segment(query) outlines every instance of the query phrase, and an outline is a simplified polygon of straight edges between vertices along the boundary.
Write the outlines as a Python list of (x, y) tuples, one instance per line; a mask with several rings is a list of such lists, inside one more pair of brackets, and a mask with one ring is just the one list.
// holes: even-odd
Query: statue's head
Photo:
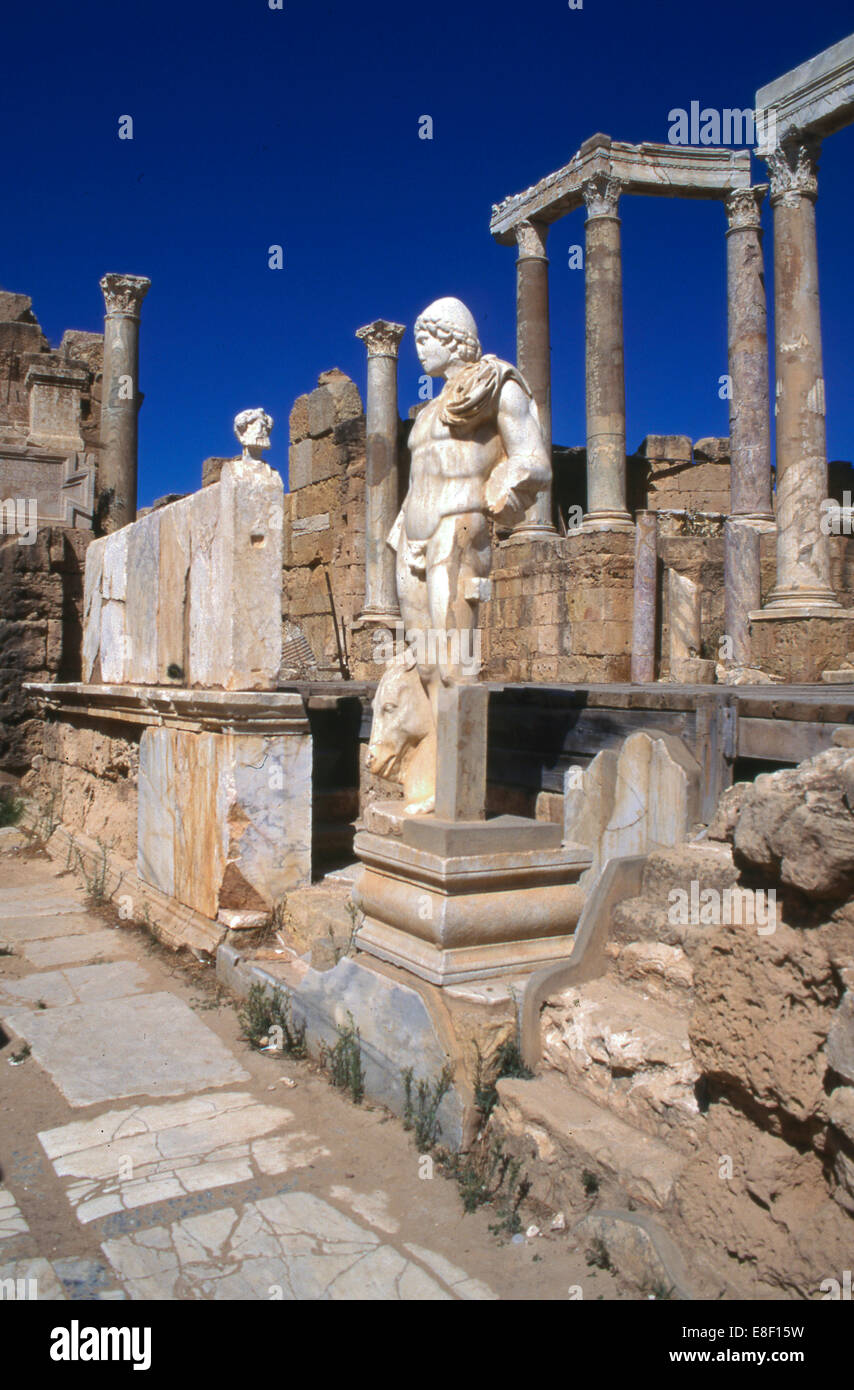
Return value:
[(418, 317), (415, 324), (415, 339), (418, 355), (425, 372), (431, 376), (445, 376), (451, 364), (477, 362), (481, 356), (481, 347), (474, 318), (465, 305), (458, 299), (446, 296), (431, 303)]
[(255, 459), (261, 459), (262, 451), (269, 447), (273, 420), (262, 408), (251, 408), (240, 413), (235, 417), (234, 424), (235, 433), (243, 449), (243, 456)]

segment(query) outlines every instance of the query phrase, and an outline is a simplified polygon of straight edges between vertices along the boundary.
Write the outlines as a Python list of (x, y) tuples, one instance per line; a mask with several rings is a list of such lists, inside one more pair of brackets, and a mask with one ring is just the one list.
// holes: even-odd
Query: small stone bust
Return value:
[(236, 436), (242, 447), (242, 458), (263, 462), (263, 453), (270, 445), (270, 437), (273, 426), (273, 419), (262, 408), (252, 408), (241, 412), (235, 417), (234, 428)]

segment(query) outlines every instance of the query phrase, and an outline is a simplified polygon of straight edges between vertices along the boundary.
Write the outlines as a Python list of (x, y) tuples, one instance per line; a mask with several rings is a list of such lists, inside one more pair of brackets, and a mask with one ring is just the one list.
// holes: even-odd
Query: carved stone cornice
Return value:
[(151, 286), (151, 281), (145, 277), (113, 273), (104, 274), (100, 282), (100, 287), (104, 296), (107, 317), (126, 317), (139, 319), (141, 304)]
[(814, 138), (800, 137), (779, 145), (764, 157), (769, 173), (770, 185), (770, 200), (772, 205), (797, 206), (801, 198), (806, 197), (814, 201), (818, 193), (817, 177), (820, 142)]
[(768, 185), (763, 184), (733, 191), (728, 195), (725, 205), (729, 231), (744, 229), (761, 229), (761, 207), (768, 189)]
[(367, 348), (368, 357), (386, 357), (397, 358), (400, 343), (405, 331), (406, 326), (383, 320), (377, 320), (356, 330), (355, 336), (364, 342)]
[(622, 188), (621, 182), (612, 176), (604, 174), (595, 174), (582, 184), (581, 191), (587, 210), (587, 220), (602, 217), (616, 217), (618, 213), (618, 206)]
[(514, 230), (517, 243), (519, 259), (534, 259), (547, 260), (546, 245), (549, 229), (548, 224), (529, 219), (525, 219), (517, 224)]

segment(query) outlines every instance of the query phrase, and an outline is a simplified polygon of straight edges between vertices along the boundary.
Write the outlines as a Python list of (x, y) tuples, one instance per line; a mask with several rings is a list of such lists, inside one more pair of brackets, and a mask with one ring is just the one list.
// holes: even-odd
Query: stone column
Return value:
[(378, 320), (357, 330), (356, 336), (366, 344), (368, 356), (367, 392), (366, 506), (365, 527), (366, 583), (364, 606), (359, 618), (373, 622), (394, 622), (399, 616), (395, 576), (395, 555), (387, 540), (399, 510), (398, 447), (398, 401), (397, 368), (399, 344), (405, 331), (404, 325)]
[(631, 683), (651, 683), (655, 679), (657, 586), (657, 515), (655, 511), (643, 510), (636, 513), (635, 557), (633, 589), (633, 616), (631, 674)]
[[(550, 461), (552, 446), (548, 263), (546, 252), (547, 224), (526, 220), (515, 228), (518, 249), (517, 270), (517, 366), (533, 392)], [(539, 536), (557, 534), (552, 521), (552, 488), (550, 479), (548, 487), (540, 492), (524, 518), (514, 529), (513, 535), (535, 538)]]
[(630, 530), (632, 522), (626, 507), (626, 441), (620, 221), (617, 212), (621, 188), (619, 181), (607, 175), (596, 175), (583, 184), (582, 191), (587, 211), (585, 265), (587, 461), (588, 511), (583, 521), (583, 530)]
[(738, 666), (752, 666), (749, 630), (749, 615), (760, 607), (760, 533), (750, 521), (733, 517), (724, 523), (725, 634), (732, 640), (731, 664)]
[(731, 384), (730, 409), (731, 515), (773, 524), (768, 373), (767, 316), (760, 212), (767, 184), (733, 191), (726, 200), (727, 248), (728, 366)]
[(138, 387), (139, 345), (139, 321), (141, 304), (150, 287), (151, 281), (144, 277), (111, 273), (104, 276), (100, 282), (106, 306), (101, 419), (101, 435), (102, 447), (98, 470), (100, 524), (105, 532), (112, 532), (135, 520), (137, 500), (137, 466), (138, 414), (141, 398)]
[(770, 616), (807, 616), (839, 608), (830, 584), (830, 551), (828, 537), (821, 531), (821, 504), (828, 494), (824, 397), (815, 218), (818, 142), (787, 142), (767, 156), (774, 221), (774, 258), (777, 503), (777, 580), (764, 611)]

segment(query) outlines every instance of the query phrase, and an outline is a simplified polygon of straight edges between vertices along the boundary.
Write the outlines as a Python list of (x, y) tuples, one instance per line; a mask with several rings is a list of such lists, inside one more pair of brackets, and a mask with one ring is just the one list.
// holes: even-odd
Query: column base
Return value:
[(776, 519), (773, 513), (759, 512), (751, 513), (733, 513), (728, 519), (734, 522), (747, 523), (759, 532), (768, 533), (776, 531)]
[(769, 595), (763, 608), (758, 612), (750, 614), (750, 621), (779, 618), (797, 618), (817, 616), (826, 617), (843, 616), (846, 612), (838, 601), (829, 587), (816, 586), (812, 588), (792, 589), (788, 590), (774, 589)]
[(635, 528), (633, 519), (627, 511), (618, 509), (602, 509), (584, 515), (580, 530), (584, 533), (607, 532), (621, 532), (632, 533)]
[(351, 624), (352, 629), (357, 630), (362, 627), (371, 626), (380, 626), (393, 627), (402, 621), (399, 610), (375, 608), (365, 608), (358, 615)]
[(555, 526), (550, 523), (523, 522), (514, 527), (508, 538), (510, 540), (534, 540), (555, 537), (559, 534)]

